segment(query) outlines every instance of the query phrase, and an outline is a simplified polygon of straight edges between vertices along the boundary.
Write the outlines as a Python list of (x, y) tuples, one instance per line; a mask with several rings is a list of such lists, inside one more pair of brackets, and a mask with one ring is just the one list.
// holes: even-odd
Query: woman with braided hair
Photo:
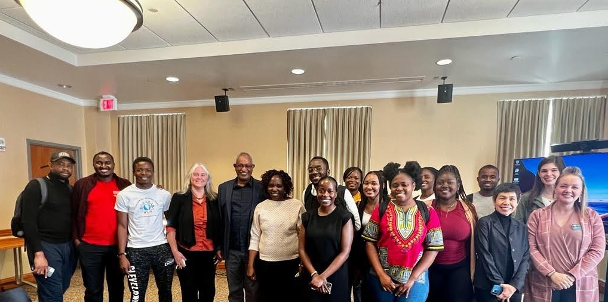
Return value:
[(466, 199), (466, 195), (458, 168), (452, 165), (445, 165), (439, 171), (435, 184), (435, 192), (436, 198), (432, 203), (432, 207), (436, 209), (441, 225), (445, 247), (437, 256), (429, 270), (430, 286), (430, 293), (428, 301), (433, 302), (445, 301), (462, 302), (470, 302), (473, 297), (472, 279), (475, 265), (474, 231), (478, 217), (473, 204)]

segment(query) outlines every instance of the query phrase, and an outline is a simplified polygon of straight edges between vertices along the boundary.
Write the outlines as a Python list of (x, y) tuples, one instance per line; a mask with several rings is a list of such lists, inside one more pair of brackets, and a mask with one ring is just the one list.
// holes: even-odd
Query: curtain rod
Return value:
[(185, 113), (163, 113), (161, 114), (142, 114), (124, 115), (120, 115), (117, 117), (132, 117), (149, 116), (160, 116), (181, 115), (185, 115)]
[(297, 108), (289, 108), (288, 111), (295, 110), (299, 110), (318, 109), (331, 109), (350, 108), (372, 108), (372, 106), (368, 106), (370, 105), (366, 106), (340, 106), (322, 107), (315, 107)]
[(562, 97), (542, 98), (519, 99), (511, 99), (499, 100), (502, 101), (517, 101), (536, 100), (559, 100), (564, 99), (581, 98), (585, 99), (590, 98), (600, 98), (602, 97), (607, 98), (607, 95), (597, 95), (595, 96), (574, 96)]

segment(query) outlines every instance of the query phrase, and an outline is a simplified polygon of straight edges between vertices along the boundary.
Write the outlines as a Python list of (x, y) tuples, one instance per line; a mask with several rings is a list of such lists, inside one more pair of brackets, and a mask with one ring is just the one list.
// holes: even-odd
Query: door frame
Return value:
[(31, 163), (31, 154), (30, 145), (37, 145), (49, 147), (66, 149), (74, 151), (74, 158), (76, 162), (75, 166), (76, 180), (80, 179), (82, 174), (81, 155), (81, 147), (63, 144), (42, 141), (30, 139), (26, 139), (27, 149), (28, 176), (28, 179), (31, 180), (32, 179), (31, 170), (32, 170)]

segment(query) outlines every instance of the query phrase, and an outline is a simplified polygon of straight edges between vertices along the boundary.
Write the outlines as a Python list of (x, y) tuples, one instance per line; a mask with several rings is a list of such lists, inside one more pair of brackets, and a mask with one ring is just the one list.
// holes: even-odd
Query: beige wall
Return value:
[[(86, 154), (84, 121), (83, 116), (83, 107), (71, 104), (2, 84), (0, 84), (0, 136), (6, 139), (6, 152), (0, 152), (0, 190), (2, 199), (0, 203), (0, 229), (9, 229), (14, 207), (15, 200), (28, 181), (28, 164), (26, 139), (30, 139), (42, 141), (81, 147), (82, 155)], [(5, 278), (13, 276), (13, 255), (11, 251), (0, 251), (0, 278)], [(24, 260), (25, 272), (29, 272), (27, 260)], [(84, 155), (82, 161), (86, 160)]]
[[(187, 166), (199, 161), (206, 164), (212, 173), (216, 185), (235, 176), (231, 166), (237, 153), (247, 151), (253, 155), (256, 166), (254, 173), (257, 178), (268, 168), (286, 168), (286, 110), (290, 108), (337, 106), (368, 105), (373, 106), (371, 168), (378, 169), (389, 161), (417, 160), (423, 165), (440, 166), (447, 163), (455, 164), (460, 168), (467, 191), (476, 190), (475, 178), (477, 169), (485, 164), (494, 162), (496, 150), (496, 102), (501, 99), (554, 97), (608, 94), (608, 90), (598, 90), (455, 96), (453, 104), (437, 104), (434, 97), (299, 103), (237, 106), (234, 102), (229, 113), (216, 113), (213, 107), (206, 107), (128, 111), (103, 113), (94, 108), (77, 106), (8, 86), (0, 84), (0, 136), (7, 140), (7, 152), (0, 152), (0, 190), (4, 199), (0, 204), (0, 221), (8, 228), (14, 205), (14, 200), (28, 180), (26, 146), (25, 142), (27, 138), (82, 147), (83, 176), (91, 173), (90, 162), (93, 154), (102, 150), (109, 151), (120, 161), (117, 142), (118, 114), (185, 112), (187, 121)], [(0, 278), (12, 277), (12, 252), (0, 252)], [(334, 171), (333, 175), (340, 176), (341, 171)]]

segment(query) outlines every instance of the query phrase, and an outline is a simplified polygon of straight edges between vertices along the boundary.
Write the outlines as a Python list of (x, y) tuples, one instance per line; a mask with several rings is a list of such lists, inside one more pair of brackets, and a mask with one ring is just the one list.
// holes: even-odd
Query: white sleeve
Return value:
[(260, 223), (259, 218), (259, 211), (260, 207), (259, 206), (255, 208), (253, 217), (253, 221), (250, 233), (250, 241), (249, 250), (259, 251), (259, 242), (261, 231)]
[(117, 194), (115, 206), (114, 208), (116, 211), (128, 213), (128, 209), (127, 200), (124, 195), (125, 195), (123, 190)]
[(344, 197), (347, 207), (349, 211), (353, 215), (355, 222), (355, 227), (356, 231), (360, 230), (361, 228), (361, 223), (359, 215), (357, 206), (350, 192), (346, 189), (345, 190)]

